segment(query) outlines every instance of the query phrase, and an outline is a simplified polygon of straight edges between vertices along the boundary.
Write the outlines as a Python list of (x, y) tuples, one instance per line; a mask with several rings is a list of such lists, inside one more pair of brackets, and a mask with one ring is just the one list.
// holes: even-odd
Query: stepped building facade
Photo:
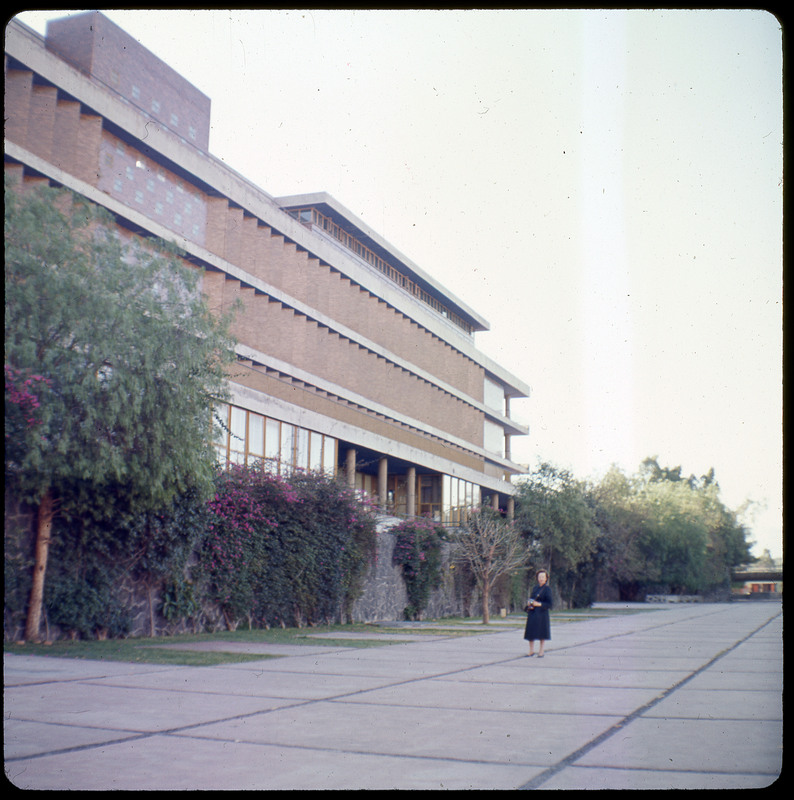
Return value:
[(202, 273), (202, 289), (216, 310), (241, 302), (233, 331), (237, 341), (237, 364), (230, 375), (231, 403), (220, 410), (229, 430), (216, 443), (219, 459), (228, 463), (262, 462), (273, 470), (320, 469), (339, 474), (393, 514), (428, 515), (453, 525), (482, 503), (512, 511), (512, 477), (524, 470), (511, 460), (511, 438), (529, 431), (511, 418), (510, 400), (528, 396), (529, 387), (475, 347), (475, 334), (488, 330), (488, 322), (326, 193), (273, 198), (209, 153), (210, 99), (98, 11), (50, 21), (44, 38), (15, 19), (5, 29), (5, 169), (21, 181), (63, 185), (109, 210), (125, 235), (164, 238), (183, 249), (185, 261)]

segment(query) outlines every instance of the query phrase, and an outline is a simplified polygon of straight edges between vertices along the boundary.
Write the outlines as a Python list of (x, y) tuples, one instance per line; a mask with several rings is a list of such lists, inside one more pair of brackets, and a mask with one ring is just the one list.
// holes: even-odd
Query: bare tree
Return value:
[(454, 536), (454, 557), (457, 562), (467, 564), (474, 575), (482, 596), (483, 610), (483, 623), (488, 624), (490, 620), (489, 603), (492, 589), (497, 579), (503, 575), (509, 575), (527, 563), (529, 552), (525, 541), (520, 531), (509, 521), (503, 519), (496, 513), (486, 508), (474, 513), (465, 527), (457, 531)]

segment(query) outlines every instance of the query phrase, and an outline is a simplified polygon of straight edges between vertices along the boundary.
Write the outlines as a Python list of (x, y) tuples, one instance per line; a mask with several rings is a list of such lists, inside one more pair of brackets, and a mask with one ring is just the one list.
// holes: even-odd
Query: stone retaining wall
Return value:
[[(381, 517), (377, 529), (377, 552), (375, 561), (367, 575), (361, 597), (353, 603), (349, 622), (379, 622), (402, 621), (408, 604), (407, 593), (400, 568), (391, 564), (396, 537), (390, 530), (402, 520), (395, 517)], [(195, 619), (170, 622), (161, 615), (162, 588), (159, 582), (149, 583), (127, 579), (118, 588), (120, 600), (130, 619), (129, 636), (146, 637), (205, 631), (218, 631), (226, 628), (226, 622), (217, 608), (205, 607)], [(421, 615), (427, 618), (438, 618), (450, 616), (476, 616), (481, 614), (478, 591), (466, 587), (451, 562), (449, 543), (442, 545), (442, 584), (432, 592), (428, 605)], [(22, 636), (24, 620), (19, 612), (14, 620), (6, 619), (4, 627), (5, 638), (16, 639)], [(64, 633), (48, 623), (45, 613), (43, 634), (49, 639), (63, 638)], [(20, 520), (12, 519), (21, 529), (30, 528), (29, 514), (22, 510)], [(491, 614), (498, 614), (499, 599), (493, 598)], [(6, 528), (8, 533), (10, 512), (6, 509)]]
[[(408, 603), (406, 587), (399, 568), (391, 564), (396, 540), (390, 530), (402, 520), (392, 517), (380, 519), (377, 532), (377, 559), (367, 578), (362, 595), (353, 605), (351, 617), (353, 622), (375, 622), (404, 620), (404, 610)], [(449, 545), (445, 543), (442, 550), (442, 585), (432, 593), (427, 608), (422, 614), (429, 618), (466, 615), (463, 593), (449, 559)]]

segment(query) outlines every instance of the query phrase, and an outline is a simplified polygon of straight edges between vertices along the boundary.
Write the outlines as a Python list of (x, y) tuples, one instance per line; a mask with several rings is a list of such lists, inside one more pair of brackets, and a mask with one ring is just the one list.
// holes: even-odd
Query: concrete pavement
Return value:
[[(493, 623), (495, 631), (466, 637), (419, 636), (407, 630), (402, 642), (369, 649), (324, 646), (319, 636), (316, 646), (234, 645), (241, 649), (284, 657), (216, 667), (180, 667), (5, 655), (4, 732), (6, 777), (21, 789), (111, 790), (370, 789), (450, 789), (745, 788), (770, 786), (779, 776), (782, 760), (783, 613), (779, 602), (739, 602), (728, 604), (667, 605), (638, 613), (553, 624), (545, 658), (527, 658), (521, 628)], [(213, 643), (216, 648), (229, 650), (230, 643)]]

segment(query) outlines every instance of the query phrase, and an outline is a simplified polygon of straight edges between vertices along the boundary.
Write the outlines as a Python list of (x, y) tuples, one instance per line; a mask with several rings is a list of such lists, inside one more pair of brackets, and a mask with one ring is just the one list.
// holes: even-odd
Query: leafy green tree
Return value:
[(594, 521), (598, 530), (597, 545), (598, 574), (600, 578), (617, 586), (621, 600), (637, 600), (644, 586), (650, 580), (647, 533), (644, 514), (639, 504), (634, 502), (635, 482), (614, 465), (605, 474), (600, 481), (589, 488), (590, 502), (594, 512)]
[(59, 510), (100, 520), (166, 506), (178, 494), (192, 488), (200, 492), (211, 492), (213, 471), (211, 402), (225, 398), (226, 370), (233, 357), (233, 343), (228, 334), (229, 319), (213, 316), (200, 293), (199, 273), (183, 265), (176, 250), (162, 242), (122, 235), (107, 212), (67, 191), (52, 188), (18, 189), (5, 180), (5, 258), (6, 478), (20, 498), (37, 508), (36, 554), (26, 628), (27, 639), (38, 639), (46, 568), (54, 514)]
[(731, 568), (747, 561), (750, 552), (746, 529), (740, 521), (741, 512), (731, 511), (721, 502), (713, 468), (701, 477), (683, 477), (680, 467), (670, 468), (660, 466), (656, 458), (646, 458), (635, 475), (629, 478), (614, 466), (591, 491), (599, 533), (599, 550), (604, 555), (600, 567), (603, 577), (617, 585), (623, 598), (635, 599), (648, 590), (677, 592), (707, 592), (728, 588)]
[[(746, 530), (739, 520), (739, 513), (729, 510), (719, 498), (719, 487), (712, 470), (699, 478), (691, 475), (686, 479), (680, 476), (680, 471), (662, 470), (660, 479), (655, 469), (650, 473), (641, 470), (637, 491), (638, 498), (649, 505), (648, 522), (655, 543), (656, 557), (662, 572), (662, 578), (673, 592), (705, 592), (728, 588), (732, 568), (746, 561), (749, 556), (749, 544)], [(655, 464), (655, 460), (646, 460), (642, 465)]]
[(471, 515), (465, 526), (454, 531), (452, 535), (454, 559), (467, 566), (475, 578), (482, 597), (483, 624), (490, 624), (490, 601), (492, 590), (499, 578), (512, 575), (515, 571), (526, 565), (531, 553), (519, 528), (515, 526), (512, 520), (505, 520), (497, 511), (484, 507)]
[(594, 519), (594, 513), (588, 498), (585, 484), (574, 478), (571, 472), (545, 462), (517, 487), (516, 523), (528, 539), (535, 562), (546, 569), (565, 602), (571, 606), (576, 604), (584, 569), (595, 552), (598, 531)]
[(651, 577), (668, 588), (673, 593), (694, 593), (705, 588), (704, 573), (708, 532), (699, 498), (685, 481), (651, 481), (640, 488), (636, 500), (644, 507), (648, 560), (655, 568)]

